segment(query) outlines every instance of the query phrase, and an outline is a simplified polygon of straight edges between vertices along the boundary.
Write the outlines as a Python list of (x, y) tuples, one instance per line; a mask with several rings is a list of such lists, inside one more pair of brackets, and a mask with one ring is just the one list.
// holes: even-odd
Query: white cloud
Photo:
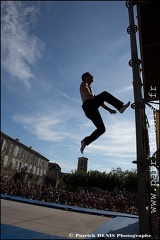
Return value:
[(133, 91), (133, 86), (131, 85), (121, 88), (120, 88), (116, 90), (115, 89), (115, 94), (120, 93), (126, 93), (132, 91)]
[(81, 103), (81, 100), (71, 97), (64, 92), (63, 92), (58, 89), (56, 89), (58, 92), (66, 98), (72, 101), (79, 103)]
[(98, 140), (94, 142), (86, 148), (86, 152), (94, 154), (95, 153), (100, 155), (124, 158), (133, 157), (135, 156), (135, 129), (131, 122), (117, 120), (113, 120), (112, 124), (106, 126), (107, 131)]
[(31, 117), (23, 115), (18, 115), (13, 117), (14, 121), (18, 122), (24, 126), (24, 128), (30, 132), (38, 137), (38, 139), (45, 141), (53, 141), (58, 142), (62, 140), (66, 137), (67, 133), (65, 132), (61, 126), (63, 126), (63, 121), (59, 116), (59, 118), (56, 116), (49, 116), (45, 115), (41, 116), (36, 115)]
[(43, 42), (30, 32), (31, 29), (34, 25), (37, 20), (37, 17), (39, 13), (39, 9), (37, 4), (31, 5), (26, 6), (26, 2), (18, 1), (2, 1), (2, 22), (1, 26), (2, 46), (2, 65), (9, 74), (25, 84), (26, 87), (31, 88), (30, 79), (35, 77), (31, 67), (37, 59), (41, 58), (41, 53), (44, 46)]
[(67, 105), (67, 103), (60, 103), (59, 101), (54, 103), (54, 107), (52, 103), (52, 105), (47, 105), (47, 103), (40, 104), (38, 110), (33, 112), (32, 114), (31, 112), (20, 114), (16, 114), (13, 116), (13, 120), (21, 125), (28, 131), (33, 134), (40, 140), (53, 142), (57, 142), (62, 141), (65, 139), (70, 139), (74, 140), (77, 138), (76, 131), (77, 130), (74, 124), (74, 120), (79, 118), (78, 117), (78, 113), (76, 114), (74, 108)]

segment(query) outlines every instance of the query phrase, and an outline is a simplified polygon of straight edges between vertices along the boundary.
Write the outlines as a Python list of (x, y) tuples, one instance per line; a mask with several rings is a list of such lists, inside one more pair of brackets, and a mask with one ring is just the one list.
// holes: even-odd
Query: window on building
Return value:
[(10, 143), (12, 142), (9, 142), (7, 143), (6, 154), (9, 154), (11, 149), (12, 144)]
[(5, 156), (3, 163), (3, 166), (6, 167), (8, 162), (8, 156)]
[(41, 169), (40, 174), (41, 177), (43, 174), (43, 169)]
[(36, 170), (36, 169), (35, 165), (33, 168), (33, 172), (31, 173), (35, 174)]
[(32, 154), (30, 154), (30, 163), (33, 164), (34, 155)]
[(38, 164), (39, 159), (36, 155), (35, 160), (35, 165), (39, 165)]
[(34, 155), (33, 161), (33, 165), (36, 165), (37, 160), (37, 156)]
[(41, 159), (39, 157), (38, 161), (37, 166), (40, 166), (40, 163)]
[(25, 152), (25, 160), (28, 161), (29, 157), (29, 153), (27, 152)]
[(13, 152), (14, 157), (16, 157), (18, 153), (19, 147), (17, 146), (15, 146), (14, 153)]
[(31, 167), (29, 172), (32, 173), (33, 173), (33, 168)]
[(25, 153), (24, 149), (21, 149), (20, 158), (21, 159), (25, 158), (24, 157), (24, 153)]
[(3, 150), (5, 145), (6, 141), (5, 139), (1, 138), (1, 150)]
[(26, 157), (27, 153), (24, 149), (24, 153), (23, 160), (26, 161)]
[(39, 162), (39, 166), (42, 167), (42, 163), (43, 161), (40, 157)]
[(16, 166), (16, 161), (14, 157), (12, 160), (12, 165), (14, 169)]
[(16, 168), (17, 172), (20, 172), (21, 170), (22, 163), (18, 161), (16, 163)]
[(39, 175), (40, 171), (39, 166), (36, 171), (36, 175)]

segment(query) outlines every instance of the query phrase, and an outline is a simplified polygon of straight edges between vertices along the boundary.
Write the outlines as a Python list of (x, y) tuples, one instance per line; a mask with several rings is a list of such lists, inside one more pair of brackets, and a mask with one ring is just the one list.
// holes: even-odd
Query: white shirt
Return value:
[(91, 87), (84, 81), (83, 81), (80, 86), (80, 91), (82, 102), (83, 103), (88, 99), (90, 99), (94, 97), (95, 95), (92, 91)]

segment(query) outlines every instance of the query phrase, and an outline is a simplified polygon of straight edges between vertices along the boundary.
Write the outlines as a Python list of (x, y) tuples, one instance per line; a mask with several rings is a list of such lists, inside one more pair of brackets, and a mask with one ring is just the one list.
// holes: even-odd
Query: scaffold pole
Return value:
[(146, 160), (143, 137), (143, 126), (144, 108), (145, 106), (142, 100), (142, 95), (140, 73), (140, 66), (139, 66), (141, 62), (138, 58), (137, 48), (136, 37), (136, 33), (138, 29), (134, 22), (133, 2), (131, 1), (127, 1), (126, 4), (127, 9), (128, 7), (129, 23), (129, 28), (128, 26), (127, 31), (130, 35), (131, 55), (131, 59), (128, 64), (132, 67), (133, 79), (134, 100), (135, 112), (136, 137), (137, 165), (137, 172), (138, 194), (138, 204), (139, 226), (139, 234), (144, 234), (147, 232), (146, 215), (146, 164)]

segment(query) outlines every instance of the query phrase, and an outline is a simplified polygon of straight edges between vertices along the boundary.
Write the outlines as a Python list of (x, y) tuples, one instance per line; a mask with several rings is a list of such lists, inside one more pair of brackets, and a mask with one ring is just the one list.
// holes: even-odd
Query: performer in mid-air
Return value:
[(82, 82), (80, 86), (80, 93), (82, 100), (82, 108), (87, 118), (89, 118), (97, 128), (91, 135), (84, 138), (81, 142), (81, 146), (80, 150), (83, 155), (84, 148), (90, 144), (102, 135), (105, 131), (106, 130), (101, 116), (98, 109), (100, 106), (111, 113), (111, 114), (115, 114), (117, 112), (114, 110), (109, 108), (104, 102), (106, 102), (113, 106), (115, 108), (121, 113), (123, 113), (128, 106), (130, 105), (130, 100), (129, 102), (125, 104), (106, 91), (104, 91), (101, 93), (97, 95), (96, 95), (92, 92), (91, 85), (92, 81), (93, 83), (93, 76), (88, 72), (87, 72), (82, 75)]

